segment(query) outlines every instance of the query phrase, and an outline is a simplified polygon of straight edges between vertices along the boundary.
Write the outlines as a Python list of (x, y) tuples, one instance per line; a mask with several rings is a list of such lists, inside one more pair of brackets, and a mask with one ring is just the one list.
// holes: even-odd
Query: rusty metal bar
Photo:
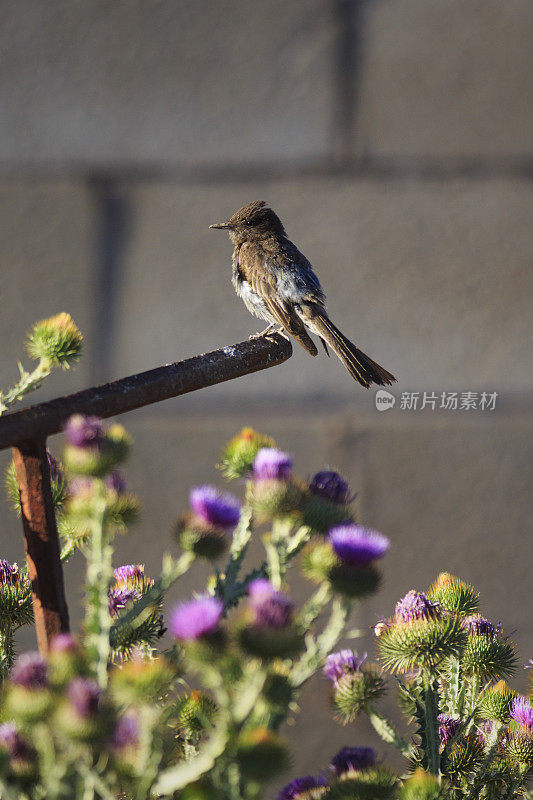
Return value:
[(50, 435), (61, 431), (69, 417), (75, 413), (90, 414), (105, 418), (236, 378), (280, 364), (290, 358), (292, 351), (291, 343), (279, 334), (272, 334), (267, 337), (260, 337), (188, 359), (63, 397), (0, 417), (0, 449), (37, 439), (44, 441)]
[(13, 453), (22, 506), (22, 514), (29, 578), (32, 585), (32, 598), (35, 624), (39, 649), (43, 654), (47, 652), (51, 640), (57, 633), (69, 631), (68, 607), (66, 603), (58, 537), (50, 481), (50, 472), (45, 439), (34, 439), (20, 444), (13, 448)]

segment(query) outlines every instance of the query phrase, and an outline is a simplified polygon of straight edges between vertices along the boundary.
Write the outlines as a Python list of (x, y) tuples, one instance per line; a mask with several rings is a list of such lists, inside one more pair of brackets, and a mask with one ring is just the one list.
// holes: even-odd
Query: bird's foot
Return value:
[(260, 338), (272, 332), (275, 327), (276, 329), (276, 324), (274, 323), (270, 323), (265, 330), (262, 331), (251, 335), (249, 336), (249, 340), (253, 340), (259, 338)]

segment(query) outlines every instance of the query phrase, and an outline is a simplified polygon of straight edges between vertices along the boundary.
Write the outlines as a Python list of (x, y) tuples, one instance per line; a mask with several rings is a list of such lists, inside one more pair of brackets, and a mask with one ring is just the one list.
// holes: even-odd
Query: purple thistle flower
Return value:
[(493, 720), (484, 720), (478, 727), (476, 731), (476, 738), (479, 743), (484, 747), (486, 743), (488, 737), (491, 733), (493, 729), (494, 725)]
[(331, 529), (329, 533), (329, 540), (337, 556), (346, 563), (354, 565), (364, 565), (382, 557), (386, 552), (390, 544), (389, 539), (379, 532), (353, 524), (344, 524)]
[(57, 479), (61, 477), (61, 473), (58, 462), (47, 449), (46, 453), (49, 467), (50, 477), (52, 480)]
[(113, 617), (117, 616), (119, 612), (125, 608), (128, 602), (139, 599), (140, 595), (136, 588), (122, 588), (110, 589), (108, 592), (108, 606), (110, 615)]
[(0, 586), (18, 586), (21, 579), (21, 574), (17, 564), (12, 564), (4, 559), (0, 559)]
[(192, 488), (189, 497), (190, 504), (192, 511), (206, 523), (217, 528), (228, 529), (234, 528), (239, 522), (241, 506), (239, 500), (229, 493), (223, 492), (211, 485), (205, 485)]
[(319, 794), (314, 794), (314, 790), (320, 789), (326, 785), (323, 777), (304, 776), (293, 780), (282, 789), (278, 795), (277, 800), (304, 800), (304, 798), (311, 798)]
[(83, 476), (78, 476), (68, 482), (68, 492), (69, 496), (82, 496), (89, 497), (93, 494), (95, 485), (93, 480), (89, 477)]
[(129, 564), (117, 567), (114, 571), (114, 577), (117, 584), (127, 585), (132, 583), (135, 584), (142, 583), (145, 575), (145, 566), (141, 564)]
[(101, 421), (96, 416), (86, 416), (79, 414), (74, 414), (68, 421), (64, 429), (65, 434), (70, 444), (75, 447), (84, 448), (97, 448), (101, 445), (103, 438), (103, 430)]
[(122, 473), (117, 470), (113, 470), (110, 474), (106, 476), (104, 481), (107, 488), (114, 491), (118, 494), (120, 494), (126, 491), (126, 481)]
[(169, 621), (169, 630), (175, 638), (182, 640), (196, 640), (203, 636), (214, 633), (217, 629), (224, 610), (224, 606), (221, 600), (214, 597), (202, 596), (181, 604), (176, 607), (171, 614)]
[(309, 485), (309, 489), (312, 494), (322, 497), (332, 502), (344, 505), (353, 502), (358, 493), (351, 494), (348, 483), (337, 472), (331, 471), (320, 471), (315, 474)]
[(8, 753), (10, 758), (15, 759), (27, 759), (33, 757), (34, 753), (33, 749), (29, 744), (17, 731), (15, 724), (11, 722), (7, 722), (0, 725), (0, 746)]
[(396, 604), (395, 614), (396, 622), (411, 622), (416, 620), (429, 619), (436, 616), (440, 613), (440, 607), (438, 603), (432, 603), (424, 593), (411, 590)]
[(374, 749), (370, 747), (359, 746), (355, 747), (343, 747), (334, 757), (331, 763), (331, 767), (336, 776), (340, 776), (350, 772), (356, 772), (374, 766), (376, 759), (376, 754)]
[(12, 669), (10, 677), (12, 682), (28, 689), (40, 689), (46, 687), (47, 683), (47, 666), (45, 662), (38, 652), (30, 652), (20, 655)]
[(345, 649), (338, 652), (330, 654), (327, 658), (323, 668), (323, 672), (326, 677), (334, 683), (340, 679), (345, 674), (358, 671), (361, 667), (367, 657), (366, 653), (360, 658), (357, 653), (350, 649)]
[(126, 713), (118, 718), (115, 725), (112, 742), (114, 748), (119, 749), (125, 748), (129, 746), (135, 746), (139, 743), (140, 725), (140, 720), (136, 713)]
[(445, 744), (453, 738), (457, 732), (461, 724), (461, 720), (451, 717), (446, 714), (440, 714), (437, 718), (439, 725), (438, 731), (440, 740), (442, 744)]
[(529, 659), (528, 663), (524, 665), (524, 669), (533, 669), (533, 659)]
[(50, 647), (51, 652), (75, 652), (78, 648), (76, 639), (69, 633), (62, 633), (55, 636), (52, 641)]
[(290, 454), (281, 451), (275, 448), (262, 448), (257, 453), (253, 463), (253, 477), (257, 480), (278, 480), (282, 481), (287, 480), (291, 477), (291, 473), (293, 460)]
[(496, 628), (490, 621), (478, 614), (466, 617), (461, 623), (461, 627), (469, 631), (473, 635), (477, 636), (481, 635), (494, 636), (496, 633)]
[(514, 699), (511, 704), (511, 718), (516, 722), (532, 731), (533, 731), (533, 709), (530, 700), (521, 696)]
[(260, 627), (285, 628), (292, 620), (293, 606), (292, 602), (286, 594), (275, 589), (267, 579), (260, 578), (251, 582), (248, 588), (249, 600), (249, 605), (254, 614), (254, 623)]
[(86, 719), (94, 716), (98, 712), (101, 695), (101, 690), (94, 680), (78, 677), (72, 680), (68, 687), (68, 695), (70, 703), (79, 717)]

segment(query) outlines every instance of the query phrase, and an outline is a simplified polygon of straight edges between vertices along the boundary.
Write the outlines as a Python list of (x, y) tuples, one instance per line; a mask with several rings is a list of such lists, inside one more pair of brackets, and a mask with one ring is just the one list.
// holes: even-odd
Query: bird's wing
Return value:
[(277, 279), (275, 271), (267, 266), (259, 254), (254, 254), (249, 249), (244, 258), (239, 258), (239, 270), (254, 292), (262, 298), (271, 314), (287, 333), (293, 336), (310, 355), (316, 356), (318, 352), (314, 343), (306, 331), (305, 327), (293, 308), (279, 297), (277, 289)]

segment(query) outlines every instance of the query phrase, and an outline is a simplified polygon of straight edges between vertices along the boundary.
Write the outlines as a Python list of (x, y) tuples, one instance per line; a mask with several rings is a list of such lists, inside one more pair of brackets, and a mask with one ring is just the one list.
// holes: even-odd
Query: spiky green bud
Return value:
[(454, 742), (446, 753), (446, 773), (451, 776), (464, 776), (472, 772), (479, 766), (483, 759), (484, 755), (484, 750), (483, 745), (477, 736), (473, 732), (465, 736), (461, 736)]
[(240, 433), (227, 443), (223, 451), (221, 463), (218, 466), (227, 479), (241, 478), (251, 471), (254, 460), (259, 450), (265, 447), (275, 447), (275, 441), (267, 436), (258, 433), (251, 428), (243, 428)]
[(421, 768), (417, 768), (413, 774), (404, 784), (400, 793), (400, 800), (445, 800), (447, 788), (442, 785), (438, 777), (426, 772)]
[(279, 658), (283, 659), (293, 657), (302, 652), (305, 647), (304, 633), (295, 623), (283, 628), (277, 628), (251, 624), (244, 624), (239, 629), (237, 635), (239, 643), (244, 652), (251, 656), (267, 660)]
[(28, 335), (26, 346), (29, 354), (33, 359), (44, 361), (51, 367), (58, 366), (67, 369), (80, 358), (82, 346), (82, 335), (69, 314), (63, 312), (57, 315), (41, 321), (34, 324)]
[(339, 562), (329, 542), (311, 543), (303, 550), (301, 562), (301, 569), (304, 576), (316, 583), (321, 583), (327, 580), (330, 570)]
[(351, 598), (360, 598), (365, 597), (375, 592), (378, 588), (381, 581), (381, 575), (378, 569), (372, 564), (357, 565), (339, 562), (330, 569), (328, 575), (328, 579), (334, 591)]
[(49, 714), (52, 708), (53, 702), (52, 694), (48, 688), (28, 688), (18, 685), (9, 685), (6, 691), (3, 708), (3, 714), (6, 719), (13, 720), (23, 726), (31, 725), (44, 720)]
[(167, 691), (177, 677), (177, 673), (170, 663), (162, 656), (148, 661), (132, 661), (112, 670), (110, 677), (110, 686), (113, 697), (121, 704), (143, 704), (151, 702)]
[(375, 767), (355, 772), (349, 772), (333, 781), (326, 796), (332, 800), (386, 800), (395, 796), (397, 778), (388, 770), (382, 767)]
[(20, 570), (17, 564), (11, 564), (4, 560), (0, 560), (0, 629), (12, 631), (24, 625), (32, 622), (33, 618), (31, 585), (25, 572)]
[(479, 593), (470, 585), (460, 579), (445, 572), (440, 573), (434, 584), (429, 588), (428, 595), (429, 599), (434, 602), (438, 602), (442, 608), (448, 611), (463, 615), (469, 615), (474, 614), (478, 611), (479, 605)]
[(378, 640), (378, 646), (382, 662), (386, 669), (401, 673), (415, 668), (432, 669), (443, 661), (446, 657), (459, 655), (466, 643), (468, 633), (462, 628), (460, 618), (454, 615), (415, 620), (408, 622), (391, 624), (381, 635)]
[(290, 764), (290, 760), (287, 746), (282, 738), (272, 731), (265, 728), (255, 728), (240, 735), (237, 745), (236, 757), (243, 774), (248, 779), (260, 781), (266, 781), (278, 775), (286, 770)]
[(78, 446), (70, 443), (65, 446), (63, 457), (65, 466), (72, 475), (78, 475), (94, 477), (102, 477), (111, 472), (116, 466), (127, 458), (133, 440), (122, 425), (115, 423), (102, 433), (93, 446)]
[(499, 634), (484, 634), (478, 635), (470, 633), (462, 657), (462, 667), (465, 674), (480, 677), (483, 681), (494, 680), (506, 677), (512, 674), (516, 668), (517, 658), (516, 650), (512, 642)]
[(510, 706), (513, 700), (517, 695), (502, 679), (495, 684), (489, 687), (483, 694), (480, 701), (480, 713), (482, 717), (503, 723), (508, 723), (510, 718)]
[(304, 491), (299, 483), (291, 479), (285, 480), (267, 479), (247, 483), (247, 499), (253, 510), (255, 517), (258, 523), (268, 522), (277, 518), (298, 517), (303, 503)]
[(295, 689), (292, 683), (282, 667), (278, 669), (273, 669), (269, 673), (264, 684), (262, 692), (262, 696), (267, 705), (273, 709), (285, 713), (295, 696)]
[(528, 769), (533, 767), (533, 730), (525, 726), (519, 725), (513, 723), (508, 733), (504, 748), (504, 753), (506, 757), (513, 764), (527, 765)]
[(194, 689), (190, 694), (179, 697), (176, 706), (176, 712), (177, 724), (183, 731), (187, 738), (197, 737), (211, 725), (217, 712), (217, 707), (213, 700), (203, 693)]
[(326, 535), (332, 527), (347, 521), (354, 521), (353, 511), (349, 505), (334, 502), (309, 491), (303, 495), (302, 512), (302, 524), (308, 527), (317, 533)]
[(353, 672), (348, 672), (335, 681), (333, 689), (332, 704), (338, 720), (344, 724), (354, 721), (358, 715), (374, 703), (386, 693), (386, 684), (380, 672), (375, 667), (363, 665), (360, 669)]
[(186, 514), (177, 520), (174, 530), (174, 534), (178, 542), (184, 550), (191, 552), (197, 557), (212, 560), (217, 558), (227, 550), (228, 540), (223, 530), (210, 526), (194, 514)]

